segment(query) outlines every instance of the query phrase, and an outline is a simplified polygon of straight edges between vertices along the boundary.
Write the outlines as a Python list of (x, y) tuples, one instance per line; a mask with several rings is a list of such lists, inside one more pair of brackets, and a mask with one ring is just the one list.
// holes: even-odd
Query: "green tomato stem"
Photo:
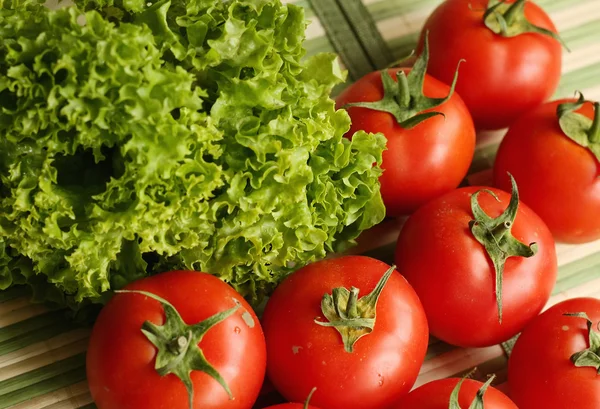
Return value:
[(589, 348), (571, 355), (571, 360), (576, 367), (587, 367), (594, 368), (599, 375), (600, 373), (600, 333), (593, 330), (593, 323), (585, 312), (580, 312), (576, 313), (568, 313), (563, 315), (578, 318), (585, 319), (587, 326)]
[(593, 121), (589, 133), (589, 138), (590, 142), (594, 144), (596, 143), (600, 143), (600, 102), (595, 102), (594, 105), (595, 112)]
[(348, 318), (351, 319), (358, 318), (359, 316), (358, 308), (357, 303), (358, 299), (359, 289), (355, 287), (351, 287), (349, 296), (348, 300), (347, 309), (346, 313)]
[(495, 289), (499, 322), (502, 323), (503, 311), (503, 276), (506, 260), (511, 257), (531, 257), (536, 254), (538, 248), (536, 243), (526, 244), (519, 241), (513, 236), (511, 230), (518, 211), (519, 203), (518, 189), (515, 179), (510, 175), (512, 186), (512, 193), (509, 205), (501, 215), (496, 218), (490, 217), (481, 207), (479, 203), (479, 194), (484, 192), (499, 200), (495, 194), (488, 190), (480, 190), (474, 193), (471, 198), (471, 206), (473, 217), (469, 224), (473, 236), (485, 249), (494, 266), (495, 274)]
[(511, 25), (524, 13), (524, 7), (527, 0), (518, 0), (512, 4), (504, 14), (504, 19), (509, 27)]
[(396, 72), (396, 82), (392, 77), (387, 69), (380, 72), (384, 94), (381, 100), (372, 102), (359, 102), (347, 104), (343, 108), (360, 107), (392, 114), (399, 126), (405, 129), (410, 129), (435, 116), (445, 116), (442, 112), (432, 110), (447, 102), (454, 93), (458, 77), (458, 69), (463, 60), (459, 62), (447, 96), (442, 98), (429, 98), (423, 94), (423, 89), (426, 78), (426, 73), (429, 60), (429, 42), (427, 33), (424, 43), (423, 50), (408, 74), (401, 71)]
[(387, 282), (395, 270), (395, 266), (391, 266), (385, 273), (371, 293), (370, 293), (358, 299), (359, 289), (351, 286), (350, 290), (344, 287), (333, 288), (331, 294), (324, 294), (321, 303), (321, 310), (327, 321), (322, 321), (319, 319), (315, 319), (315, 324), (325, 327), (332, 327), (336, 329), (341, 336), (345, 351), (349, 353), (353, 352), (354, 344), (362, 337), (371, 333), (375, 327), (377, 302)]

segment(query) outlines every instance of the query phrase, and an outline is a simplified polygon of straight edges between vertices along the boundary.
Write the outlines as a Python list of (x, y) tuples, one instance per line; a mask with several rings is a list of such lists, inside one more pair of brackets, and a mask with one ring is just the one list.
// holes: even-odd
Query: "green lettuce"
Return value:
[(351, 140), (343, 137), (350, 127), (349, 116), (329, 98), (333, 86), (345, 80), (334, 55), (324, 54), (305, 60), (303, 47), (305, 23), (303, 9), (274, 0), (178, 0), (166, 1), (112, 0), (78, 1), (76, 6), (51, 11), (32, 0), (1, 1), (0, 18), (0, 290), (15, 284), (30, 284), (37, 299), (73, 306), (85, 301), (103, 302), (113, 291), (140, 277), (174, 268), (209, 272), (228, 282), (251, 301), (260, 301), (289, 271), (348, 248), (360, 233), (383, 220), (385, 212), (379, 191), (381, 155), (386, 143), (383, 136), (357, 132)]

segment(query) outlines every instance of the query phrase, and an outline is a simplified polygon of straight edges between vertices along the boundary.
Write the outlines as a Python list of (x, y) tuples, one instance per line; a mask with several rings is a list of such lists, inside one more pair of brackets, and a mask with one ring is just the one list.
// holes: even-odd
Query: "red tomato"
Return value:
[[(197, 344), (208, 362), (222, 376), (234, 399), (230, 398), (223, 386), (205, 372), (195, 371), (190, 374), (194, 389), (193, 407), (198, 409), (251, 408), (259, 393), (265, 372), (266, 356), (264, 337), (258, 320), (251, 308), (237, 292), (214, 276), (202, 273), (178, 271), (157, 275), (137, 281), (127, 286), (127, 290), (142, 290), (160, 297), (171, 303), (188, 325), (199, 323), (216, 314), (239, 306), (235, 312), (209, 329)], [(87, 376), (92, 396), (99, 409), (189, 409), (188, 394), (184, 384), (174, 373), (161, 377), (155, 368), (157, 360), (157, 349), (141, 331), (142, 327), (147, 320), (161, 327), (165, 322), (165, 310), (161, 303), (147, 296), (136, 293), (122, 293), (114, 296), (101, 311), (93, 329), (87, 354)]]
[[(397, 407), (400, 409), (448, 409), (452, 393), (461, 379), (455, 378), (434, 381), (417, 388), (402, 399)], [(498, 390), (490, 386), (485, 392), (483, 396), (483, 401), (485, 409), (519, 409), (508, 397)], [(458, 402), (461, 408), (469, 408), (472, 402), (475, 400), (477, 393), (483, 385), (482, 383), (474, 380), (466, 379), (461, 386), (458, 398)]]
[(525, 329), (519, 338), (510, 357), (508, 373), (510, 395), (520, 409), (564, 409), (568, 408), (579, 409), (596, 409), (600, 407), (600, 384), (596, 368), (590, 367), (576, 367), (570, 359), (573, 354), (583, 351), (590, 347), (588, 340), (588, 330), (585, 319), (567, 316), (563, 314), (585, 312), (593, 322), (593, 330), (596, 331), (600, 320), (600, 300), (592, 298), (579, 298), (568, 300), (554, 306), (532, 321)]
[[(509, 171), (518, 181), (522, 199), (526, 203), (545, 221), (557, 241), (572, 243), (582, 243), (600, 239), (600, 163), (589, 149), (579, 145), (566, 136), (560, 128), (556, 112), (558, 105), (570, 100), (564, 100), (548, 103), (525, 115), (512, 125), (500, 147), (494, 168), (495, 184), (503, 189), (510, 183), (506, 175)], [(590, 118), (595, 115), (592, 103), (587, 103), (578, 112)]]
[[(321, 261), (300, 269), (283, 281), (268, 301), (263, 318), (268, 357), (267, 370), (269, 378), (281, 394), (290, 401), (303, 401), (313, 387), (317, 388), (311, 400), (315, 406), (330, 409), (371, 409), (386, 408), (403, 395), (409, 392), (416, 379), (427, 349), (428, 333), (426, 318), (418, 298), (413, 290), (403, 277), (381, 261), (362, 256), (348, 256), (340, 258)], [(343, 287), (348, 288), (355, 287), (360, 290), (359, 298), (366, 296), (377, 286), (387, 269), (391, 274), (376, 304), (376, 320), (372, 331), (362, 337), (354, 344), (353, 352), (347, 352), (337, 329), (316, 324), (327, 322), (327, 315), (322, 311), (321, 304), (325, 294), (332, 294), (333, 289)]]
[[(494, 345), (507, 340), (521, 331), (528, 321), (539, 314), (549, 298), (557, 277), (557, 262), (554, 242), (551, 233), (540, 218), (530, 209), (521, 202), (511, 229), (513, 237), (525, 244), (537, 243), (537, 253), (531, 257), (509, 257), (504, 266), (502, 300), (503, 319), (500, 324), (496, 295), (495, 268), (485, 248), (472, 234), (469, 223), (474, 218), (470, 203), (472, 194), (483, 188), (468, 187), (456, 190), (423, 206), (408, 219), (400, 234), (395, 257), (399, 272), (404, 275), (418, 294), (427, 315), (432, 335), (450, 344), (466, 347), (481, 347)], [(490, 189), (498, 196), (499, 202), (485, 192), (479, 193), (479, 204), (490, 217), (498, 217), (507, 208), (511, 196), (507, 193), (496, 189)]]
[[(382, 195), (388, 216), (395, 217), (411, 213), (426, 202), (456, 188), (466, 176), (474, 154), (476, 135), (472, 119), (460, 96), (455, 93), (448, 101), (436, 108), (424, 112), (442, 112), (446, 117), (438, 116), (430, 118), (410, 129), (402, 128), (392, 114), (361, 107), (349, 107), (348, 111), (353, 123), (347, 137), (361, 130), (371, 133), (382, 133), (387, 139), (387, 149), (383, 153), (383, 174), (380, 178)], [(382, 99), (384, 95), (380, 71), (365, 76), (345, 90), (337, 99), (338, 106), (359, 102), (374, 102)], [(449, 94), (450, 87), (426, 74), (423, 91), (425, 96), (433, 98), (443, 98)], [(390, 69), (389, 73), (395, 81), (399, 69)], [(410, 69), (401, 69), (407, 74)]]
[[(421, 35), (419, 48), (422, 47), (424, 35), (429, 32), (431, 58), (428, 73), (444, 82), (451, 83), (458, 60), (467, 60), (461, 67), (461, 74), (456, 89), (470, 110), (478, 129), (498, 129), (509, 126), (517, 117), (541, 104), (552, 96), (557, 88), (561, 75), (562, 53), (560, 42), (547, 35), (536, 33), (529, 33), (508, 37), (497, 34), (484, 24), (484, 13), (488, 5), (488, 0), (446, 0), (433, 13), (426, 22)], [(524, 14), (531, 23), (556, 33), (556, 29), (548, 15), (537, 4), (527, 1)]]

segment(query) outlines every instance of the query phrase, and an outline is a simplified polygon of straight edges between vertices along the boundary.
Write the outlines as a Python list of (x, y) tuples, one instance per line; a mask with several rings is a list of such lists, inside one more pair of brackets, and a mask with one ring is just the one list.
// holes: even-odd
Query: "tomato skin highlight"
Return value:
[(340, 258), (321, 261), (298, 270), (282, 282), (268, 302), (263, 317), (263, 321), (268, 353), (267, 373), (277, 390), (289, 401), (300, 402), (304, 400), (313, 387), (317, 388), (309, 403), (319, 408), (336, 409), (372, 409), (387, 408), (410, 390), (416, 379), (427, 349), (428, 333), (426, 318), (421, 305), (414, 291), (400, 274), (393, 272), (382, 292), (378, 301), (376, 321), (373, 331), (359, 339), (354, 346), (354, 353), (345, 352), (341, 336), (335, 328), (320, 326), (313, 321), (322, 316), (321, 303), (324, 294), (331, 293), (333, 288), (354, 286), (360, 289), (360, 297), (371, 292), (389, 267), (383, 262), (365, 256), (346, 256)]
[[(424, 112), (434, 111), (443, 113), (445, 117), (439, 116), (428, 119), (411, 129), (403, 129), (391, 114), (362, 107), (349, 107), (348, 112), (352, 120), (351, 130), (345, 136), (350, 137), (356, 132), (362, 130), (372, 133), (382, 133), (387, 139), (387, 149), (383, 153), (383, 174), (380, 178), (382, 195), (386, 208), (387, 216), (394, 217), (410, 214), (420, 206), (430, 200), (456, 188), (462, 181), (466, 175), (473, 157), (476, 139), (475, 128), (467, 108), (458, 94), (454, 93), (450, 100), (440, 106)], [(338, 107), (357, 102), (372, 102), (380, 100), (384, 94), (380, 72), (373, 72), (360, 79), (344, 91), (336, 100)], [(442, 98), (448, 95), (451, 87), (426, 74), (423, 91), (426, 96), (434, 98)], [(401, 70), (408, 74), (409, 69), (390, 69), (389, 73), (396, 81), (396, 74)]]
[[(574, 244), (584, 243), (600, 239), (600, 186), (600, 163), (590, 150), (577, 144), (566, 136), (560, 127), (556, 112), (558, 105), (565, 102), (575, 102), (574, 98), (547, 103), (526, 114), (512, 125), (500, 146), (494, 167), (494, 184), (504, 190), (510, 183), (506, 173), (511, 172), (519, 184), (521, 199), (531, 207), (547, 224), (557, 241)], [(592, 119), (594, 114), (593, 104), (587, 102), (578, 112)]]
[[(408, 219), (401, 232), (397, 244), (395, 258), (398, 271), (405, 276), (419, 296), (427, 315), (431, 334), (447, 343), (463, 347), (487, 347), (506, 341), (521, 331), (527, 323), (541, 311), (549, 298), (557, 277), (557, 262), (555, 246), (551, 233), (540, 218), (530, 209), (521, 202), (511, 234), (518, 240), (527, 244), (536, 242), (539, 247), (537, 254), (530, 258), (510, 257), (505, 264), (503, 290), (503, 321), (499, 324), (495, 293), (495, 272), (493, 264), (484, 247), (475, 239), (468, 226), (473, 217), (470, 204), (471, 196), (483, 187), (469, 187), (456, 190), (429, 203), (421, 208)], [(490, 188), (499, 197), (500, 203), (483, 191), (479, 196), (479, 204), (490, 217), (497, 217), (506, 209), (511, 197), (506, 192)]]
[[(460, 59), (465, 59), (457, 86), (457, 91), (469, 108), (478, 129), (499, 129), (509, 126), (516, 118), (546, 101), (554, 94), (560, 81), (562, 66), (562, 46), (559, 41), (543, 34), (528, 33), (510, 37), (504, 37), (493, 32), (484, 23), (483, 16), (488, 4), (488, 0), (446, 0), (428, 18), (421, 33), (418, 49), (422, 49), (425, 33), (429, 32), (430, 54), (429, 74), (446, 83), (451, 83), (456, 65)], [(525, 15), (531, 23), (556, 33), (556, 28), (547, 14), (533, 2), (528, 1), (525, 5)]]
[[(434, 381), (426, 384), (412, 391), (404, 398), (400, 402), (396, 407), (398, 409), (448, 409), (451, 395), (453, 390), (460, 381), (460, 378), (448, 378)], [(509, 398), (500, 391), (490, 386), (484, 394), (484, 401), (485, 409), (519, 409)], [(459, 395), (459, 403), (462, 408), (468, 408), (475, 398), (478, 391), (482, 386), (482, 383), (471, 379), (466, 379), (461, 387)]]
[[(243, 305), (233, 315), (209, 330), (199, 344), (207, 360), (223, 377), (230, 388), (235, 399), (230, 400), (224, 388), (215, 380), (205, 373), (194, 371), (191, 376), (194, 386), (194, 409), (213, 409), (251, 409), (260, 391), (266, 366), (266, 349), (263, 334), (258, 319), (247, 302), (234, 290), (216, 277), (203, 273), (183, 271), (175, 271), (142, 279), (126, 286), (126, 290), (143, 290), (159, 296), (173, 304), (187, 324), (197, 323), (217, 313), (235, 306), (235, 300)], [(182, 381), (173, 374), (161, 377), (154, 368), (156, 349), (140, 330), (146, 319), (158, 325), (164, 324), (164, 312), (160, 303), (141, 294), (116, 294), (102, 310), (93, 328), (87, 355), (87, 377), (93, 399), (99, 409), (189, 409), (187, 390)], [(247, 324), (243, 317), (254, 319), (254, 328)]]
[(576, 298), (562, 302), (547, 310), (528, 325), (519, 338), (509, 359), (508, 376), (510, 394), (520, 409), (563, 409), (567, 408), (594, 409), (600, 407), (600, 383), (595, 368), (576, 368), (570, 359), (571, 355), (589, 348), (586, 323), (584, 319), (564, 316), (563, 314), (585, 312), (594, 323), (595, 331), (600, 320), (600, 300), (593, 298)]

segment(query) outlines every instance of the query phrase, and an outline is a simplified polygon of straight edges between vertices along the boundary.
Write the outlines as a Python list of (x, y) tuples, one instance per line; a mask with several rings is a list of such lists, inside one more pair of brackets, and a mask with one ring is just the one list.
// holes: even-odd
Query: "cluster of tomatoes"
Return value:
[[(527, 1), (447, 0), (431, 15), (424, 28), (413, 68), (390, 69), (368, 75), (348, 88), (337, 100), (352, 116), (352, 131), (383, 132), (389, 143), (383, 159), (382, 194), (390, 217), (410, 215), (398, 238), (394, 267), (366, 256), (346, 256), (313, 263), (294, 272), (281, 283), (269, 299), (261, 319), (235, 290), (209, 274), (182, 271), (165, 273), (135, 282), (113, 297), (100, 314), (92, 334), (87, 357), (87, 372), (91, 393), (99, 409), (250, 409), (258, 399), (265, 375), (280, 394), (290, 402), (277, 408), (366, 409), (454, 409), (465, 408), (508, 409), (600, 408), (600, 299), (574, 299), (558, 304), (539, 315), (549, 299), (557, 277), (556, 241), (579, 243), (600, 239), (600, 106), (581, 98), (548, 102), (560, 79), (562, 45), (551, 20), (537, 5)], [(495, 388), (473, 380), (448, 379), (431, 382), (411, 392), (426, 355), (430, 335), (455, 346), (483, 347), (505, 342), (521, 332), (509, 361), (509, 397)], [(494, 187), (458, 187), (468, 171), (474, 154), (477, 129), (497, 129), (509, 126), (494, 167)]]

